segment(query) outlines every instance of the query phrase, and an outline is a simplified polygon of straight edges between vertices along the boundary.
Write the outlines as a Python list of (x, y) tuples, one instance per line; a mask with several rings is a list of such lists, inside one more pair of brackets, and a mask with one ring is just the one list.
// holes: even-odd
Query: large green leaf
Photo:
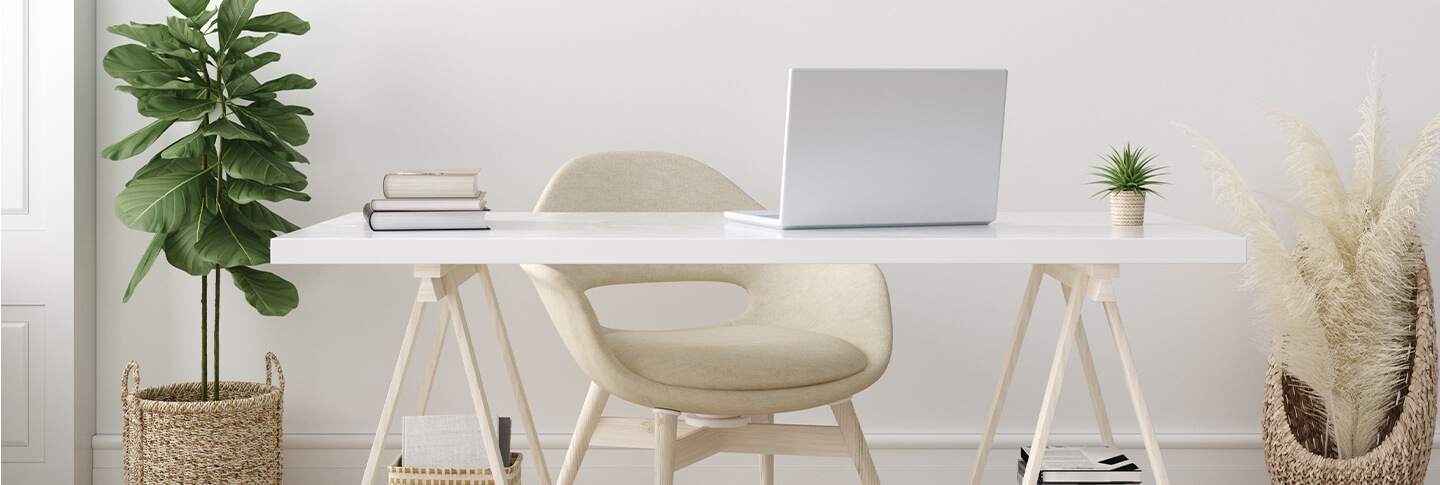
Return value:
[(274, 32), (298, 35), (304, 34), (310, 30), (310, 24), (292, 13), (284, 11), (256, 17), (249, 20), (242, 29), (258, 32)]
[(187, 73), (177, 65), (160, 58), (144, 46), (136, 44), (125, 44), (114, 48), (107, 52), (102, 61), (103, 68), (111, 77), (121, 79), (133, 85), (157, 86), (179, 78)]
[(237, 204), (235, 208), (255, 229), (265, 231), (278, 231), (288, 233), (301, 228), (270, 210), (260, 203)]
[(307, 194), (260, 183), (239, 179), (228, 179), (225, 184), (225, 192), (228, 197), (241, 204), (245, 204), (260, 200), (277, 202), (289, 199), (304, 201), (308, 201), (312, 198)]
[(252, 75), (247, 75), (236, 78), (232, 78), (228, 83), (227, 89), (233, 98), (241, 98), (252, 101), (272, 100), (277, 96), (273, 93), (254, 93), (241, 96), (234, 96), (235, 93), (251, 92), (256, 90), (260, 84)]
[(227, 174), (233, 177), (267, 184), (290, 183), (305, 180), (305, 175), (296, 169), (279, 154), (262, 144), (241, 140), (226, 142), (221, 153), (220, 160)]
[[(291, 90), (310, 89), (316, 86), (316, 81), (296, 74), (289, 74), (264, 83), (256, 87), (253, 91), (245, 92), (241, 92), (236, 97), (242, 97), (258, 93), (271, 93), (286, 90)], [(304, 107), (305, 113), (296, 113), (309, 115), (314, 114)]]
[(168, 17), (166, 25), (170, 34), (176, 39), (188, 46), (195, 49), (208, 54), (214, 54), (214, 50), (204, 38), (204, 34), (190, 24), (187, 19), (178, 17)]
[(203, 88), (197, 84), (180, 80), (172, 80), (157, 86), (141, 86), (119, 85), (114, 89), (133, 95), (138, 99), (153, 96), (169, 96), (183, 98), (199, 98), (203, 93)]
[(227, 55), (232, 56), (243, 54), (273, 39), (279, 35), (275, 33), (269, 33), (262, 37), (246, 36), (237, 38), (231, 45)]
[(152, 178), (133, 180), (116, 197), (114, 203), (116, 215), (124, 225), (133, 229), (154, 233), (176, 231), (193, 216), (200, 202), (201, 190), (200, 179), (209, 176), (205, 171), (186, 171), (169, 173)]
[(140, 99), (138, 104), (140, 114), (149, 117), (161, 119), (176, 119), (182, 121), (194, 121), (215, 110), (217, 102), (207, 99), (198, 99), (182, 98), (171, 96), (154, 96)]
[(216, 15), (217, 11), (218, 10), (213, 9), (209, 10), (205, 10), (196, 15), (189, 16), (188, 20), (191, 25), (192, 26), (198, 29), (203, 29), (210, 20), (212, 18)]
[(226, 79), (236, 79), (252, 73), (256, 70), (266, 65), (280, 60), (281, 55), (274, 52), (265, 52), (252, 57), (245, 55), (241, 55), (227, 59), (226, 63), (222, 65), (222, 71)]
[(261, 314), (267, 316), (284, 316), (297, 307), (299, 302), (298, 290), (293, 284), (272, 273), (243, 267), (228, 268), (235, 286), (245, 294), (246, 301)]
[(227, 204), (222, 204), (222, 208), (202, 229), (195, 247), (201, 256), (224, 267), (259, 265), (269, 262), (269, 240), (274, 234), (265, 233), (253, 228)]
[(222, 50), (227, 49), (231, 42), (236, 39), (241, 29), (243, 29), (252, 16), (257, 0), (223, 0), (218, 9), (218, 23), (219, 43)]
[(164, 242), (167, 237), (167, 233), (161, 233), (155, 234), (137, 266), (130, 281), (123, 298), (122, 302), (128, 302), (139, 283), (148, 274), (162, 247)]
[(137, 170), (131, 181), (142, 179), (153, 178), (157, 176), (175, 172), (186, 171), (198, 171), (202, 169), (202, 161), (198, 158), (165, 158), (161, 155), (157, 153), (147, 163)]
[(213, 216), (204, 211), (197, 211), (196, 217), (179, 230), (169, 233), (164, 243), (164, 251), (167, 261), (173, 266), (193, 276), (199, 276), (204, 275), (214, 270), (215, 262), (205, 259), (198, 251), (195, 246), (204, 227), (209, 223)]
[(112, 160), (124, 160), (142, 152), (151, 146), (157, 138), (167, 130), (176, 121), (173, 119), (162, 119), (153, 122), (103, 150), (100, 156)]
[(205, 11), (205, 7), (208, 6), (209, 0), (169, 0), (170, 5), (183, 15), (187, 17), (193, 17)]
[(295, 111), (289, 108), (272, 106), (260, 107), (256, 103), (249, 106), (235, 106), (234, 108), (241, 117), (242, 121), (251, 126), (256, 126), (273, 134), (285, 142), (297, 146), (302, 145), (308, 142), (309, 134), (306, 124)]
[(204, 135), (203, 130), (197, 130), (174, 142), (159, 153), (163, 158), (196, 158), (203, 154), (202, 138)]
[(167, 25), (161, 24), (141, 24), (132, 22), (128, 24), (121, 24), (107, 27), (106, 31), (135, 40), (153, 49), (161, 51), (167, 51), (185, 49), (184, 45), (170, 34)]
[(215, 135), (223, 139), (230, 140), (249, 140), (261, 142), (265, 142), (265, 139), (243, 127), (227, 119), (223, 118), (212, 122), (203, 130), (206, 135)]

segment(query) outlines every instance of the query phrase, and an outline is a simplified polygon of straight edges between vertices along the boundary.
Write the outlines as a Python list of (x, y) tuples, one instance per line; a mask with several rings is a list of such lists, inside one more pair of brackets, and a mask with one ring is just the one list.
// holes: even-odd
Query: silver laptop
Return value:
[(783, 228), (988, 224), (995, 219), (1007, 74), (1007, 70), (933, 69), (791, 69), (780, 211), (731, 211), (724, 214), (731, 221)]

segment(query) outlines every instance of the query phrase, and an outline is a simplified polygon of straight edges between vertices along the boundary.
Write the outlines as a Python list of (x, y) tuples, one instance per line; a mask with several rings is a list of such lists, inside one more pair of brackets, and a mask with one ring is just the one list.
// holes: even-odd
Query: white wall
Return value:
[[(281, 204), (279, 211), (304, 226), (355, 210), (378, 192), (381, 173), (405, 167), (479, 166), (496, 210), (529, 210), (553, 170), (572, 157), (601, 150), (640, 149), (678, 152), (711, 164), (769, 207), (778, 203), (787, 67), (997, 67), (1011, 70), (1000, 210), (1105, 210), (1086, 182), (1097, 152), (1128, 141), (1148, 146), (1173, 168), (1165, 199), (1153, 199), (1151, 210), (1214, 227), (1229, 227), (1189, 142), (1170, 123), (1184, 119), (1216, 141), (1260, 190), (1283, 194), (1283, 137), (1246, 99), (1260, 100), (1311, 120), (1341, 160), (1349, 160), (1350, 138), (1359, 123), (1355, 108), (1366, 93), (1364, 69), (1378, 51), (1397, 138), (1405, 143), (1440, 106), (1437, 4), (1336, 2), (1277, 5), (1259, 2), (691, 2), (651, 1), (415, 2), (294, 0), (261, 2), (259, 11), (290, 9), (313, 23), (312, 34), (271, 42), (286, 58), (261, 76), (297, 72), (319, 80), (315, 90), (285, 96), (314, 110), (308, 167), (314, 202)], [(1245, 480), (1261, 480), (1258, 428), (1264, 358), (1246, 314), (1248, 297), (1235, 289), (1238, 266), (1151, 266), (1128, 268), (1118, 285), (1156, 426), (1177, 449), (1236, 448), (1170, 461), (1199, 469), (1238, 456)], [(261, 379), (263, 352), (277, 352), (287, 371), (286, 441), (336, 447), (342, 435), (372, 432), (415, 284), (404, 267), (274, 267), (301, 287), (302, 306), (285, 319), (259, 318), (226, 283), (224, 378)], [(883, 447), (969, 447), (980, 431), (1027, 270), (1009, 265), (960, 267), (889, 266), (897, 339), (890, 374), (856, 400), (866, 428)], [(119, 300), (147, 238), (109, 218), (111, 200), (144, 157), (118, 163), (98, 159), (98, 401), (97, 476), (117, 477), (115, 443), (121, 419), (113, 383), (129, 359), (141, 360), (147, 385), (196, 379), (197, 279), (159, 264), (128, 305)], [(563, 349), (526, 277), (515, 267), (494, 270), (541, 432), (560, 447), (578, 412), (587, 382)], [(601, 316), (648, 328), (693, 306), (715, 320), (740, 311), (742, 293), (709, 285), (601, 290)], [(1057, 288), (1047, 283), (1000, 432), (1024, 435), (1032, 429), (1061, 309)], [(952, 477), (971, 460), (962, 451), (881, 451), (882, 476), (917, 478)], [(144, 125), (129, 96), (108, 89), (117, 83), (100, 73), (97, 123), (101, 147)], [(1136, 432), (1107, 333), (1097, 324), (1090, 333), (1118, 432)], [(114, 0), (97, 5), (100, 26), (130, 21), (156, 22), (170, 13), (160, 0)], [(1062, 433), (1094, 433), (1081, 378), (1071, 373), (1055, 430)], [(443, 368), (432, 412), (464, 412), (469, 404), (457, 368)], [(486, 375), (504, 375), (484, 339), (477, 343)], [(492, 399), (503, 413), (513, 413), (507, 389), (491, 378)], [(1009, 483), (1008, 450), (991, 478)], [(328, 466), (356, 467), (362, 460), (352, 444), (349, 458)], [(336, 477), (328, 472), (306, 474), (292, 458), (291, 476)], [(664, 311), (652, 311), (654, 293), (667, 295)], [(102, 34), (100, 53), (123, 40)], [(622, 458), (641, 472), (649, 459)], [(824, 422), (822, 413), (787, 419)], [(1085, 318), (1103, 321), (1096, 307)]]

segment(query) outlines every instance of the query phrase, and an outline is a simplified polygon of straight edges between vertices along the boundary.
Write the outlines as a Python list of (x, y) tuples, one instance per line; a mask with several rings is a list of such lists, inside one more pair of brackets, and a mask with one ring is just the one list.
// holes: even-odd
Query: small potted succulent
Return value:
[(1101, 178), (1089, 183), (1105, 186), (1093, 196), (1105, 195), (1109, 196), (1112, 224), (1118, 226), (1133, 226), (1144, 225), (1145, 199), (1147, 194), (1161, 195), (1150, 186), (1167, 184), (1158, 180), (1158, 176), (1167, 175), (1159, 171), (1165, 168), (1151, 165), (1156, 155), (1146, 154), (1143, 147), (1132, 148), (1128, 142), (1122, 150), (1111, 146), (1112, 154), (1100, 155), (1105, 164), (1091, 167), (1099, 171), (1091, 174)]

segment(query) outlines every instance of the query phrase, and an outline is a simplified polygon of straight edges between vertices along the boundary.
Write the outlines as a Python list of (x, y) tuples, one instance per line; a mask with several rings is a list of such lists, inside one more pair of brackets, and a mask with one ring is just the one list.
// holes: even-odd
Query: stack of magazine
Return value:
[(365, 205), (364, 212), (369, 227), (375, 231), (438, 230), (487, 230), (485, 192), (478, 188), (478, 170), (408, 170), (389, 173), (384, 178), (382, 186), (383, 197), (374, 199)]
[[(1141, 482), (1142, 470), (1116, 447), (1074, 447), (1052, 446), (1047, 447), (1039, 473), (1039, 483), (1049, 485), (1062, 484), (1069, 485), (1092, 484), (1137, 484)], [(1018, 466), (1018, 477), (1023, 482), (1024, 473), (1030, 457), (1030, 446), (1024, 446), (1021, 450)]]

